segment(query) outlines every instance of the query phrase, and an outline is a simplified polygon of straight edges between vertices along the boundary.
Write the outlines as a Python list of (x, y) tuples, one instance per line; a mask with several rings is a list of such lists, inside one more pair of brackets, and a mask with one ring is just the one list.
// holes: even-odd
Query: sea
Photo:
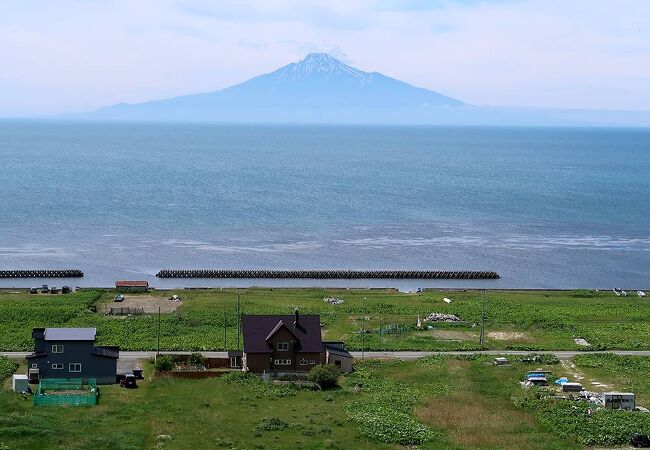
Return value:
[[(559, 128), (517, 128), (239, 125), (187, 123), (121, 123), (0, 120), (0, 269), (72, 268), (84, 271), (84, 278), (66, 280), (0, 279), (0, 287), (27, 287), (44, 283), (77, 286), (113, 286), (116, 279), (147, 280), (155, 287), (253, 286), (394, 287), (405, 291), (420, 287), (650, 289), (650, 129)], [(496, 270), (502, 277), (497, 280), (256, 280), (156, 279), (155, 274), (162, 268), (249, 269), (383, 269)]]

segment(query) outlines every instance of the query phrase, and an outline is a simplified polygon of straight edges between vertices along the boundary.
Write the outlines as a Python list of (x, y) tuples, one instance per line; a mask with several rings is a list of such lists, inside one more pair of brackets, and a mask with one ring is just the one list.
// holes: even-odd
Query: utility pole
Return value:
[(480, 343), (481, 349), (484, 345), (485, 333), (485, 318), (486, 296), (486, 292), (484, 289), (483, 293), (482, 310), (481, 322), (480, 339)]
[(227, 347), (227, 312), (228, 311), (224, 310), (224, 314), (223, 333), (223, 339), (224, 350), (228, 350)]
[(237, 293), (237, 349), (241, 348), (240, 347), (240, 343), (241, 325), (240, 304), (240, 295), (241, 294)]
[(364, 297), (362, 303), (362, 361), (365, 361), (365, 303), (366, 297)]
[(157, 356), (159, 355), (160, 351), (160, 340), (161, 320), (161, 308), (159, 305), (158, 310), (158, 318), (157, 337)]

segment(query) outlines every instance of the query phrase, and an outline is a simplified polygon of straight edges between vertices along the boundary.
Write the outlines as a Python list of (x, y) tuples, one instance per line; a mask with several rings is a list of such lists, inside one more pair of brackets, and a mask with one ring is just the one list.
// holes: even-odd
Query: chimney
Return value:
[(299, 323), (299, 311), (297, 307), (295, 309), (295, 318), (294, 325), (296, 325), (296, 327)]

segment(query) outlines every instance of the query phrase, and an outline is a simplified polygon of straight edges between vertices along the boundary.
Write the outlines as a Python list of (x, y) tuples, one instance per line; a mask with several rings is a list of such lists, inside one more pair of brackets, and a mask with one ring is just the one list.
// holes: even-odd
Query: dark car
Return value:
[(36, 287), (32, 287), (30, 290), (30, 294), (38, 294), (38, 289)]
[(650, 438), (649, 436), (645, 434), (636, 433), (631, 437), (630, 442), (630, 444), (635, 447), (637, 448), (641, 448), (650, 447)]

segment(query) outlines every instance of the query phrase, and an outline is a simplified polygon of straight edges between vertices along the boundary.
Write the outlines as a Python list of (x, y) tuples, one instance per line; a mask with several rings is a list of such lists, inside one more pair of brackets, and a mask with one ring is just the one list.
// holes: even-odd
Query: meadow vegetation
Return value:
[[(540, 368), (550, 370), (554, 376), (566, 375), (564, 366), (552, 360), (540, 366), (512, 359), (508, 367), (495, 366), (492, 359), (481, 354), (460, 357), (438, 356), (423, 358), (414, 362), (369, 360), (357, 363), (357, 371), (340, 377), (338, 388), (323, 391), (295, 384), (272, 384), (245, 372), (231, 372), (219, 378), (196, 380), (152, 377), (153, 364), (145, 364), (145, 378), (137, 390), (127, 390), (114, 386), (102, 386), (99, 406), (93, 407), (34, 407), (31, 402), (10, 391), (10, 379), (6, 380), (0, 394), (0, 449), (44, 448), (186, 449), (201, 448), (252, 449), (397, 449), (406, 446), (425, 450), (442, 449), (561, 449), (582, 448), (587, 445), (623, 445), (633, 432), (650, 432), (650, 414), (636, 412), (596, 411), (589, 417), (587, 403), (539, 398), (537, 389), (525, 390), (518, 384), (528, 370)], [(616, 382), (621, 367), (631, 367), (627, 375), (632, 383), (640, 383), (645, 374), (631, 369), (650, 366), (650, 359), (597, 355), (595, 360), (578, 361), (581, 370), (598, 370), (600, 379), (620, 388)], [(0, 358), (0, 367), (7, 365)]]
[[(241, 311), (246, 314), (292, 314), (296, 306), (304, 314), (320, 314), (326, 340), (345, 340), (349, 349), (386, 350), (479, 350), (482, 291), (444, 291), (430, 290), (417, 294), (400, 293), (391, 290), (335, 289), (287, 289), (251, 288), (247, 289), (227, 289), (154, 291), (151, 295), (167, 298), (174, 294), (181, 296), (183, 302), (175, 311), (161, 315), (161, 348), (165, 350), (216, 350), (238, 348), (236, 304), (237, 293), (241, 294)], [(613, 293), (581, 290), (575, 291), (487, 291), (486, 340), (485, 349), (562, 350), (650, 349), (650, 301), (633, 297), (616, 297)], [(0, 350), (28, 350), (32, 348), (31, 328), (38, 326), (97, 327), (100, 345), (117, 345), (126, 350), (154, 350), (157, 346), (157, 315), (127, 316), (104, 316), (105, 305), (113, 304), (114, 290), (88, 290), (66, 295), (30, 295), (24, 291), (18, 294), (0, 290)], [(425, 318), (433, 312), (457, 315), (462, 321), (457, 323), (426, 323)], [(339, 305), (323, 302), (324, 297), (336, 297), (345, 301)], [(576, 338), (586, 339), (591, 345), (586, 348), (575, 343)], [(418, 316), (424, 324), (423, 329), (416, 326)], [(451, 304), (443, 302), (444, 297), (452, 298)], [(362, 337), (360, 331), (363, 326), (368, 332)], [(96, 306), (97, 312), (89, 311), (89, 306)]]

